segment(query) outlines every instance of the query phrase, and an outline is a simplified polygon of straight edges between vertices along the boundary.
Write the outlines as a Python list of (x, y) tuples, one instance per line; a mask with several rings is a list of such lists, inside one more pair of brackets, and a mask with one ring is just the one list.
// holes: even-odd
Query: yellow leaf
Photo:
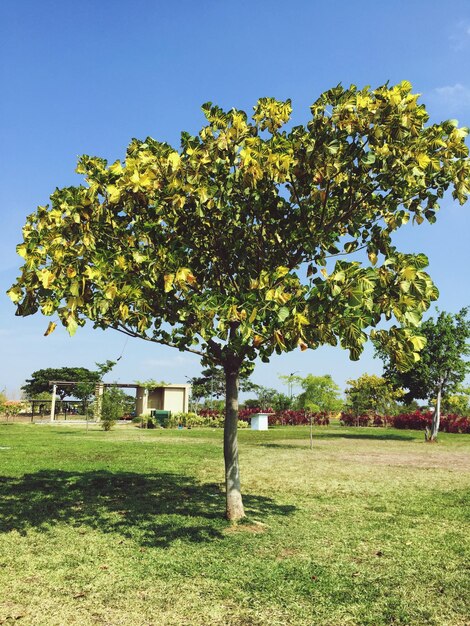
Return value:
[(422, 350), (426, 345), (426, 338), (423, 336), (412, 336), (410, 340), (415, 351), (416, 350)]
[(123, 169), (121, 162), (118, 160), (117, 160), (109, 167), (109, 171), (112, 173), (116, 175), (118, 175), (122, 173)]
[(27, 248), (25, 244), (19, 244), (16, 248), (16, 250), (17, 254), (23, 258), (25, 258), (27, 253)]
[(115, 285), (109, 285), (104, 292), (105, 298), (108, 299), (112, 299), (116, 296), (117, 292), (117, 289)]
[(418, 164), (421, 169), (425, 169), (430, 162), (430, 159), (426, 154), (422, 153), (416, 156), (416, 160)]
[(280, 266), (276, 268), (276, 276), (280, 278), (281, 277), (285, 276), (289, 272), (289, 268), (284, 266)]
[(281, 332), (277, 330), (275, 330), (274, 333), (274, 337), (275, 341), (277, 344), (281, 349), (285, 349), (286, 347), (284, 342), (284, 338)]
[(262, 339), (264, 338), (259, 335), (255, 335), (253, 339), (253, 346), (256, 347), (257, 347), (262, 344), (264, 340)]
[(53, 273), (47, 269), (43, 269), (40, 273), (39, 278), (44, 288), (48, 289), (54, 281), (55, 277)]
[(108, 185), (107, 189), (108, 197), (108, 198), (111, 203), (116, 203), (119, 201), (121, 193), (120, 189), (119, 189), (114, 185)]
[(202, 187), (201, 187), (197, 189), (197, 191), (198, 195), (201, 202), (204, 203), (208, 200), (209, 196), (206, 188)]
[(404, 268), (401, 272), (401, 274), (405, 280), (412, 280), (416, 277), (417, 271), (414, 267), (409, 266)]
[(301, 313), (297, 313), (295, 317), (298, 324), (301, 325), (309, 325), (310, 323), (308, 319), (302, 314)]
[(54, 322), (50, 322), (44, 334), (44, 336), (48, 336), (49, 335), (54, 331), (57, 326), (58, 325)]
[(119, 307), (119, 312), (122, 320), (126, 321), (129, 316), (129, 307), (125, 304), (121, 304)]
[(176, 152), (174, 152), (169, 155), (168, 159), (171, 166), (173, 170), (177, 169), (180, 165), (181, 160), (180, 155)]
[(174, 274), (167, 274), (165, 275), (164, 276), (164, 288), (165, 294), (173, 289), (173, 281), (175, 277)]
[(7, 291), (8, 298), (9, 297), (12, 301), (15, 305), (18, 301), (19, 302), (22, 296), (22, 292), (21, 288), (17, 287), (13, 287)]
[(192, 285), (196, 283), (197, 282), (195, 277), (191, 270), (188, 268), (181, 268), (176, 271), (175, 281), (181, 283), (188, 283)]

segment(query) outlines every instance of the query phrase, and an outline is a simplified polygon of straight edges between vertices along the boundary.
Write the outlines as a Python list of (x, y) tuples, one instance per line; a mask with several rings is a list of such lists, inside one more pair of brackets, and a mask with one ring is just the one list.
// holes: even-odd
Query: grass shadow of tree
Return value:
[(359, 432), (357, 431), (349, 433), (333, 433), (329, 432), (325, 433), (316, 433), (314, 437), (329, 439), (329, 438), (358, 439), (373, 440), (384, 441), (388, 440), (393, 441), (412, 441), (416, 440), (416, 436), (415, 432), (408, 434), (402, 434), (382, 432), (378, 429), (375, 433)]
[[(115, 533), (149, 547), (167, 547), (175, 540), (201, 542), (224, 538), (224, 494), (218, 484), (199, 484), (189, 477), (168, 473), (149, 475), (126, 472), (97, 471), (93, 472), (70, 472), (55, 470), (44, 470), (18, 478), (0, 477), (0, 532), (17, 531), (24, 534), (31, 528), (48, 530), (56, 524), (65, 523), (74, 527), (86, 527), (100, 530), (105, 533)], [(260, 496), (244, 495), (244, 501), (247, 514), (251, 516), (290, 515), (296, 507), (279, 505), (272, 499)]]

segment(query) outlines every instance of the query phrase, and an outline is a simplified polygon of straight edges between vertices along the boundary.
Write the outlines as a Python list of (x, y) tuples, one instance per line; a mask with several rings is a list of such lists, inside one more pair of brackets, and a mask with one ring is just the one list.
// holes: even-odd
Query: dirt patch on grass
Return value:
[[(439, 443), (432, 445), (428, 443), (415, 441), (395, 441), (336, 438), (338, 439), (318, 438), (313, 441), (313, 450), (308, 452), (315, 461), (321, 460), (336, 463), (343, 463), (366, 464), (371, 466), (402, 467), (422, 469), (433, 469), (464, 472), (470, 472), (470, 454), (468, 449), (449, 449)], [(295, 440), (276, 440), (266, 447), (277, 448), (277, 456), (290, 455), (296, 448), (302, 456), (310, 445), (309, 441)]]
[(277, 556), (276, 555), (276, 560), (278, 561), (282, 561), (290, 558), (298, 556), (299, 552), (300, 551), (290, 548), (286, 548), (282, 550), (281, 550)]
[(470, 472), (470, 454), (457, 451), (448, 452), (439, 450), (434, 447), (415, 451), (383, 452), (371, 451), (364, 449), (360, 451), (335, 455), (336, 460), (362, 463), (366, 460), (368, 465), (400, 467), (403, 466), (408, 468), (412, 467), (422, 469), (443, 469), (451, 471), (459, 471)]
[(251, 523), (247, 523), (235, 524), (230, 526), (226, 528), (224, 532), (227, 534), (240, 533), (250, 533), (255, 534), (264, 533), (268, 529), (267, 525), (260, 522), (255, 522)]

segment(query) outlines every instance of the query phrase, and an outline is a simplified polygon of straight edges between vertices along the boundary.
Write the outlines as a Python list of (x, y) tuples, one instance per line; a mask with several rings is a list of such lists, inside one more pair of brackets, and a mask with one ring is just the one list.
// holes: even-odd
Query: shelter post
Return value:
[(50, 416), (50, 420), (52, 423), (55, 419), (56, 394), (57, 386), (54, 382), (52, 392), (52, 394), (51, 411)]

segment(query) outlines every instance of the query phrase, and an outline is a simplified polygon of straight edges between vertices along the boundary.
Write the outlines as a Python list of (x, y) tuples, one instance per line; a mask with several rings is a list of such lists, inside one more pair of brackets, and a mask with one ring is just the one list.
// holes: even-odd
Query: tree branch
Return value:
[(113, 329), (126, 335), (135, 338), (139, 338), (151, 342), (156, 343), (170, 347), (178, 349), (179, 351), (183, 351), (190, 352), (199, 356), (203, 357), (207, 357), (207, 354), (197, 350), (190, 348), (184, 348), (183, 350), (178, 346), (169, 342), (152, 337), (149, 337), (146, 335), (138, 333), (126, 327), (121, 323), (109, 327)]

